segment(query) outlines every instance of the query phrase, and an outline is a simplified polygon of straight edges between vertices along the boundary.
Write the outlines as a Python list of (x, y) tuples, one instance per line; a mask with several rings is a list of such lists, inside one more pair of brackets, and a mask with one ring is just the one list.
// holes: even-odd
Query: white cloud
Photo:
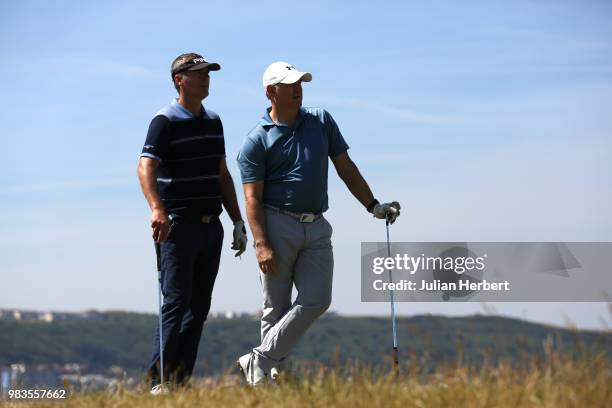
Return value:
[(134, 178), (118, 178), (116, 179), (104, 179), (82, 180), (61, 180), (49, 182), (29, 184), (17, 185), (0, 188), (0, 194), (15, 194), (41, 192), (58, 192), (92, 188), (108, 188), (132, 185), (135, 185)]
[(371, 100), (356, 98), (319, 94), (308, 94), (309, 98), (324, 106), (336, 106), (344, 108), (354, 108), (376, 114), (381, 114), (387, 117), (411, 123), (440, 124), (451, 124), (463, 121), (461, 117), (447, 114), (432, 113), (406, 108), (400, 107)]
[(75, 71), (84, 72), (92, 74), (107, 74), (130, 78), (151, 79), (159, 79), (164, 77), (162, 71), (158, 69), (153, 70), (145, 66), (124, 61), (113, 59), (94, 57), (83, 55), (61, 55), (53, 57), (44, 57), (39, 63), (48, 68), (53, 68), (62, 71)]

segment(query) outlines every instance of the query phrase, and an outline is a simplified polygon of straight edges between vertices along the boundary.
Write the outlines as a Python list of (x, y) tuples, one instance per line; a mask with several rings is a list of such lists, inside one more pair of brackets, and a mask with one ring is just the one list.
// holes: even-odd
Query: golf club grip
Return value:
[(156, 261), (157, 269), (158, 273), (161, 272), (161, 253), (160, 244), (157, 242), (155, 242)]

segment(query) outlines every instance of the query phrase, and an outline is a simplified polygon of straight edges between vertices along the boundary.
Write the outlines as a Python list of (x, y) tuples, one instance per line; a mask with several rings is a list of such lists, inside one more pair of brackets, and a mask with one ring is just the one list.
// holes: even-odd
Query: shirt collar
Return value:
[[(179, 110), (186, 115), (191, 118), (194, 118), (193, 114), (178, 102), (178, 98), (174, 98), (171, 104), (173, 107)], [(201, 107), (202, 118), (208, 117), (207, 113), (202, 104)]]
[[(277, 126), (288, 127), (283, 124), (278, 124), (274, 122), (270, 116), (271, 107), (268, 107), (265, 112), (261, 120), (261, 125), (267, 127)], [(303, 119), (304, 115), (304, 108), (302, 107), (298, 110), (297, 116), (292, 128), (295, 129), (299, 126)]]

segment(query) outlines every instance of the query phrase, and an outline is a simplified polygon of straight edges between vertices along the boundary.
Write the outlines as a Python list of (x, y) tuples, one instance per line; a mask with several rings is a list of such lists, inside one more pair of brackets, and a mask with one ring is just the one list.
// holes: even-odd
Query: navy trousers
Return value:
[[(221, 222), (216, 216), (208, 223), (202, 223), (198, 217), (188, 217), (174, 216), (172, 220), (170, 233), (166, 241), (161, 244), (162, 293), (164, 298), (162, 308), (162, 341), (164, 361), (164, 380), (179, 385), (183, 384), (192, 376), (203, 326), (210, 309), (212, 291), (218, 271), (224, 232)], [(153, 356), (147, 373), (152, 385), (160, 384), (159, 365), (159, 323), (155, 335)]]

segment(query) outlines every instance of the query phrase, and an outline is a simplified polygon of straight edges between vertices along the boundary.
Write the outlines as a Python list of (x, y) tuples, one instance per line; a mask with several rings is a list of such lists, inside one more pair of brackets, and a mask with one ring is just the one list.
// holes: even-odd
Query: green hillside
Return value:
[[(488, 359), (493, 362), (504, 357), (517, 362), (542, 357), (544, 352), (543, 341), (552, 338), (555, 348), (572, 354), (597, 350), (610, 354), (612, 350), (612, 333), (577, 331), (546, 326), (509, 318), (477, 316), (458, 318), (431, 316), (418, 316), (398, 319), (398, 335), (402, 361), (413, 359), (422, 367), (434, 367), (440, 363), (460, 361), (479, 364)], [(28, 364), (87, 363), (90, 372), (102, 372), (112, 365), (119, 365), (131, 374), (136, 375), (143, 370), (153, 348), (152, 339), (157, 316), (134, 313), (108, 312), (97, 320), (62, 321), (52, 323), (34, 322), (0, 321), (0, 365), (20, 362)], [(294, 352), (295, 360), (321, 362), (327, 365), (342, 364), (352, 360), (374, 365), (387, 364), (391, 345), (391, 325), (389, 319), (376, 317), (356, 317), (326, 316), (315, 323)], [(259, 322), (251, 318), (215, 319), (206, 323), (196, 370), (197, 375), (215, 375), (232, 366), (235, 359), (257, 344), (259, 337)]]

